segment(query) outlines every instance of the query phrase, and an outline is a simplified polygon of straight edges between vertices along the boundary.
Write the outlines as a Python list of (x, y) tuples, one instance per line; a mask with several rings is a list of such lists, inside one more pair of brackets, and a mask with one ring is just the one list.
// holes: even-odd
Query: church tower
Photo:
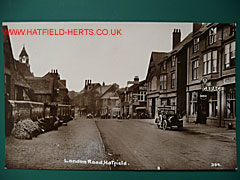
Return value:
[(23, 48), (19, 56), (19, 59), (21, 63), (27, 63), (25, 64), (29, 65), (29, 57), (26, 51), (25, 46), (24, 44), (23, 47)]

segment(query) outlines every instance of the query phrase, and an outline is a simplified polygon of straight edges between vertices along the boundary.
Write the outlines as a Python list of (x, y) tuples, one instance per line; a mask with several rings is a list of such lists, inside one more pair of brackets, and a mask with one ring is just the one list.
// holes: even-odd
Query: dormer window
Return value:
[(209, 33), (209, 43), (210, 45), (216, 42), (217, 36), (217, 27), (213, 27), (215, 28), (210, 28)]
[(193, 47), (194, 52), (200, 51), (199, 50), (199, 38), (195, 38), (194, 41), (194, 49)]
[(165, 60), (163, 63), (163, 70), (167, 70), (166, 69), (167, 62)]
[(232, 36), (233, 35), (234, 36), (236, 32), (236, 24), (231, 24), (230, 29), (230, 31), (229, 35)]
[(176, 62), (176, 55), (173, 55), (172, 58), (171, 63), (171, 67), (174, 67)]

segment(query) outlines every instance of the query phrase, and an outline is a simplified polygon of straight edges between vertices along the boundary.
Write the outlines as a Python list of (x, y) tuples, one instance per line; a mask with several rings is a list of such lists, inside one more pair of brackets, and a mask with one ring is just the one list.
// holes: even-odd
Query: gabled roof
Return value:
[(27, 82), (30, 84), (32, 89), (33, 89), (35, 94), (52, 94), (53, 90), (53, 78), (49, 78), (35, 77), (26, 77)]
[(131, 91), (132, 91), (140, 86), (144, 85), (146, 82), (146, 80), (142, 80), (144, 81), (140, 81), (139, 84), (135, 84), (131, 86), (128, 88), (128, 92)]
[(28, 57), (28, 55), (26, 51), (25, 46), (23, 46), (23, 48), (19, 56), (23, 57), (24, 56)]
[(117, 89), (118, 91), (118, 85), (114, 83), (115, 84), (110, 85), (110, 87), (103, 93), (102, 94), (100, 97), (101, 99), (104, 98), (108, 97), (109, 95), (109, 98), (111, 93), (115, 93), (116, 94)]
[(97, 87), (97, 89), (96, 89), (99, 93), (101, 95), (105, 93), (109, 88), (111, 88), (112, 85), (106, 85), (102, 86)]
[(147, 73), (146, 78), (147, 79), (149, 75), (150, 71), (151, 68), (154, 67), (157, 69), (155, 70), (159, 70), (159, 69), (158, 65), (164, 57), (168, 56), (169, 53), (165, 52), (152, 52), (151, 55), (150, 59)]
[(58, 88), (61, 89), (67, 89), (62, 83), (59, 79), (58, 81)]
[(22, 76), (17, 72), (16, 72), (14, 76), (14, 81), (15, 79), (14, 84), (25, 88), (26, 88), (30, 89), (31, 87), (24, 77)]

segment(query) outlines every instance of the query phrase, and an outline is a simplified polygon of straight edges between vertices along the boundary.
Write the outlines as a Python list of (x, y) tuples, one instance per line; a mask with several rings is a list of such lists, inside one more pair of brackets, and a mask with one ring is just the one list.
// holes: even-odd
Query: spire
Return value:
[[(28, 55), (25, 48), (25, 44), (23, 44), (23, 47), (21, 52), (19, 56), (20, 57), (26, 56), (27, 58), (28, 56)], [(19, 58), (19, 59), (20, 59), (21, 58)]]
[(19, 60), (23, 63), (29, 64), (29, 57), (27, 53), (25, 48), (25, 44), (23, 44), (23, 47), (21, 53), (19, 55)]

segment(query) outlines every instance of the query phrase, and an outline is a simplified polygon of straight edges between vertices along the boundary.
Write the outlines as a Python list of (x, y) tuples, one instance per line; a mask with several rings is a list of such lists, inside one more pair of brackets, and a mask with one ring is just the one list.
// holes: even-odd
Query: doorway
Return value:
[(157, 98), (152, 98), (152, 118), (156, 117), (155, 116), (155, 112), (156, 100), (155, 99)]

